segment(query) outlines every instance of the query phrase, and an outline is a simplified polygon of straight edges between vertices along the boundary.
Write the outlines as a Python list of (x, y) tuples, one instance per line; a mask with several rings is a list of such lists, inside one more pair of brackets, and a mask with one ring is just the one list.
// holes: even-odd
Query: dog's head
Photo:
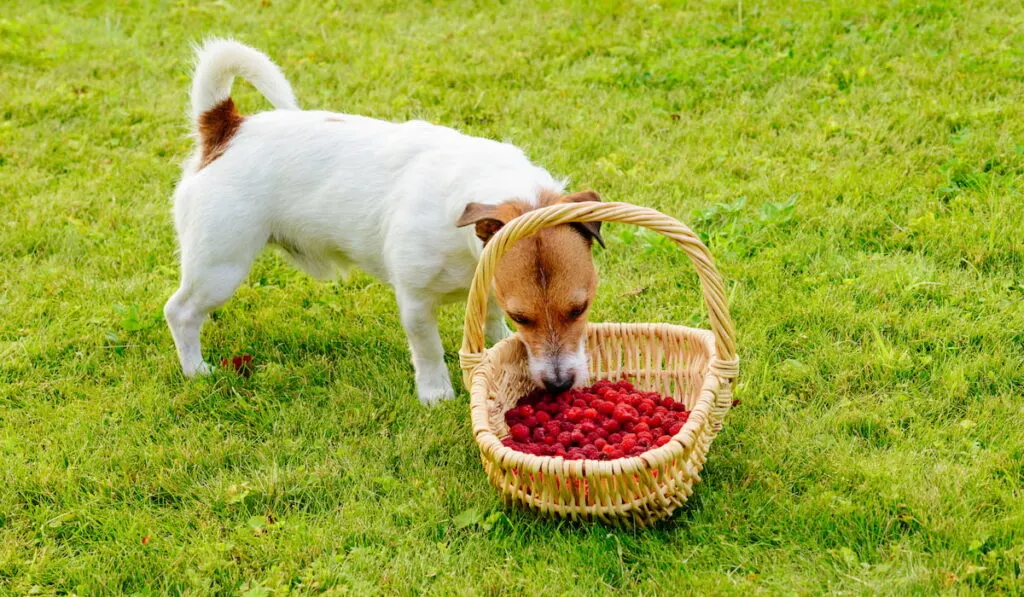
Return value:
[[(553, 392), (561, 392), (575, 385), (586, 383), (588, 370), (585, 348), (587, 314), (596, 291), (598, 279), (591, 255), (592, 242), (596, 240), (603, 246), (599, 222), (561, 225), (543, 229), (534, 235), (512, 244), (497, 265), (494, 278), (494, 291), (499, 305), (515, 323), (527, 350), (531, 377), (536, 384)], [(469, 204), (457, 223), (458, 227), (475, 224), (476, 234), (485, 244), (506, 223), (535, 207), (518, 200), (511, 200), (495, 205)], [(600, 201), (599, 195), (591, 190), (566, 195), (546, 194), (541, 196), (540, 206), (569, 202)]]

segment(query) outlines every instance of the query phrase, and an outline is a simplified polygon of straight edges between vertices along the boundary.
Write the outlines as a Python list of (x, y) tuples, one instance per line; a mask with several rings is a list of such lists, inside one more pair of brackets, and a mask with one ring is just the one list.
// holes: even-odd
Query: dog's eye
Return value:
[(568, 319), (573, 320), (578, 319), (587, 309), (588, 305), (584, 304), (573, 308), (568, 314)]
[(533, 324), (532, 320), (525, 316), (517, 313), (513, 313), (508, 316), (518, 325), (523, 326), (528, 326)]

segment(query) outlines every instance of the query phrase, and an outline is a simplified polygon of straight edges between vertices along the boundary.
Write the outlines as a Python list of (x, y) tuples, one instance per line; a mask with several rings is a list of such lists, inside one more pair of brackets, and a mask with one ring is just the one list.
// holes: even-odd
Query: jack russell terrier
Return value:
[[(530, 162), (519, 148), (417, 120), (398, 124), (355, 115), (300, 110), (285, 76), (265, 54), (233, 40), (212, 40), (200, 48), (191, 91), (191, 107), (197, 143), (174, 193), (173, 215), (180, 245), (181, 284), (163, 308), (186, 377), (211, 371), (200, 350), (200, 330), (209, 313), (226, 302), (245, 279), (256, 256), (268, 244), (278, 245), (296, 266), (315, 277), (327, 280), (355, 266), (392, 285), (411, 351), (419, 400), (428, 405), (454, 396), (436, 321), (437, 307), (465, 297), (484, 243), (509, 221), (527, 211), (553, 203), (601, 200), (593, 191), (564, 194), (564, 183)], [(599, 222), (550, 227), (511, 246), (497, 267), (485, 331), (489, 342), (510, 336), (503, 314), (509, 314), (526, 348), (534, 383), (556, 392), (587, 382), (586, 317), (598, 282), (590, 251), (593, 239), (602, 244)], [(229, 94), (235, 75), (244, 77), (277, 108), (250, 116), (239, 115)]]

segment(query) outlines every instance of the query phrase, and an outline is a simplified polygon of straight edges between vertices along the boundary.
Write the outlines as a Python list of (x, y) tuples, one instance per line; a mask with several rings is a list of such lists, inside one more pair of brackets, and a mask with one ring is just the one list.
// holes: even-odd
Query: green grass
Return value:
[[(593, 3), (352, 3), (231, 2), (3, 2), (0, 16), (0, 594), (351, 592), (355, 594), (847, 594), (1024, 593), (1024, 12), (1015, 3), (942, 1)], [(727, 283), (742, 358), (741, 404), (729, 415), (694, 497), (673, 520), (649, 531), (550, 522), (504, 508), (483, 475), (471, 436), (465, 394), (433, 411), (419, 406), (392, 295), (385, 286), (363, 275), (328, 285), (310, 280), (269, 252), (203, 333), (207, 358), (252, 352), (258, 368), (250, 380), (223, 373), (196, 382), (182, 379), (160, 308), (178, 282), (169, 196), (190, 147), (186, 110), (192, 42), (208, 34), (234, 35), (269, 52), (290, 77), (302, 105), (398, 120), (421, 118), (520, 145), (541, 165), (611, 199), (652, 206), (685, 220), (705, 236)], [(612, 225), (596, 258), (603, 278), (594, 320), (706, 323), (694, 276), (680, 251), (636, 230)], [(441, 328), (454, 375), (462, 308), (444, 311)], [(235, 94), (247, 113), (267, 105), (245, 84)]]

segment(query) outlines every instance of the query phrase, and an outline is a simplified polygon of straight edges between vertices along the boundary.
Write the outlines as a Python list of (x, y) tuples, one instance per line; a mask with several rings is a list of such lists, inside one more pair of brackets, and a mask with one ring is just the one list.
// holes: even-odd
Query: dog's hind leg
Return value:
[[(233, 250), (224, 255), (219, 251), (222, 247), (189, 246), (182, 242), (182, 280), (178, 289), (165, 304), (164, 313), (175, 343), (183, 372), (188, 377), (210, 373), (210, 366), (203, 360), (200, 342), (200, 331), (210, 312), (222, 305), (229, 299), (247, 275), (255, 256), (264, 245), (255, 238), (246, 243), (238, 243), (237, 236), (231, 243)], [(210, 239), (218, 238), (211, 235)]]

